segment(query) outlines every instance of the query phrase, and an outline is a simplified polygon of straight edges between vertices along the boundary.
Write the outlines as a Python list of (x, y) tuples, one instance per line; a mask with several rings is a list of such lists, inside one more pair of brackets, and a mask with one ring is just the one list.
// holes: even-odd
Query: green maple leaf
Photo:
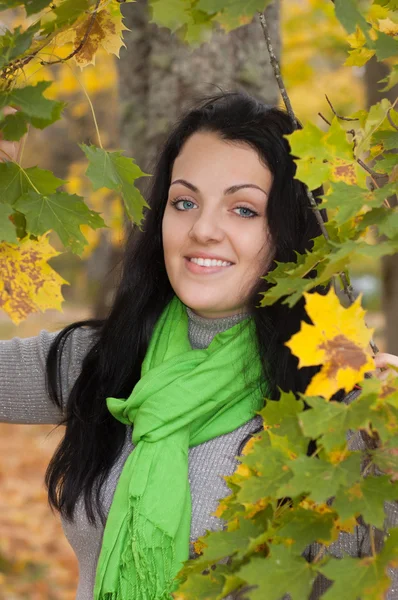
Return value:
[(14, 211), (12, 207), (6, 204), (0, 204), (0, 242), (16, 243), (17, 241), (16, 231), (15, 227), (9, 218), (13, 213)]
[(30, 123), (35, 127), (42, 129), (60, 119), (62, 111), (65, 107), (65, 103), (47, 99), (43, 96), (43, 92), (51, 85), (51, 81), (40, 81), (35, 85), (28, 85), (22, 88), (15, 88), (10, 92), (0, 92), (0, 109), (6, 106), (11, 106), (18, 109), (18, 114), (11, 119), (11, 115), (4, 118), (3, 122), (7, 127), (12, 137), (7, 139), (19, 139), (16, 134), (25, 133), (28, 123)]
[(14, 88), (11, 92), (3, 93), (0, 97), (1, 106), (3, 107), (7, 105), (17, 108), (27, 116), (47, 119), (51, 117), (54, 106), (56, 102), (48, 99), (43, 96), (43, 92), (52, 84), (48, 81), (41, 81), (34, 85), (29, 85), (22, 88)]
[(387, 590), (391, 587), (391, 580), (387, 573), (387, 568), (396, 564), (398, 553), (398, 528), (389, 530), (389, 535), (381, 552), (373, 557), (366, 557), (362, 559), (356, 559), (347, 556), (341, 559), (330, 559), (326, 565), (319, 567), (319, 571), (334, 583), (322, 597), (322, 600), (359, 600), (381, 600), (386, 597)]
[(372, 105), (368, 113), (364, 112), (360, 118), (362, 126), (362, 131), (358, 132), (357, 136), (358, 143), (356, 149), (357, 156), (361, 156), (365, 152), (369, 151), (371, 145), (371, 141), (376, 131), (380, 129), (380, 128), (386, 120), (387, 113), (391, 106), (390, 102), (385, 97), (379, 102), (373, 105)]
[(51, 0), (24, 0), (24, 3), (26, 11), (27, 16), (30, 16), (39, 12), (50, 5), (51, 4)]
[(322, 459), (302, 455), (288, 464), (294, 476), (284, 485), (278, 490), (278, 497), (296, 497), (306, 493), (313, 500), (318, 503), (322, 503), (333, 497), (342, 486), (352, 485), (360, 476), (360, 470), (361, 458), (360, 453), (351, 453), (347, 459), (337, 464), (332, 464)]
[(15, 163), (8, 162), (4, 163), (0, 163), (0, 201), (11, 205), (21, 196), (24, 191), (22, 184), (22, 173), (20, 167)]
[(329, 130), (325, 133), (311, 123), (306, 124), (303, 129), (297, 130), (291, 134), (285, 135), (289, 142), (291, 147), (292, 154), (296, 157), (295, 162), (297, 166), (296, 178), (304, 182), (310, 189), (314, 189), (318, 187), (332, 176), (334, 163), (338, 158), (346, 165), (350, 163), (354, 164), (355, 160), (353, 152), (353, 144), (347, 140), (347, 134), (336, 117), (334, 117)]
[(294, 510), (283, 514), (281, 527), (277, 529), (275, 535), (278, 540), (281, 538), (293, 546), (292, 550), (300, 555), (308, 545), (316, 541), (320, 543), (326, 543), (332, 541), (334, 521), (337, 515), (331, 512), (323, 514), (308, 510), (299, 507)]
[(329, 452), (335, 449), (346, 445), (348, 431), (367, 427), (371, 418), (370, 415), (370, 409), (373, 404), (375, 399), (373, 397), (357, 398), (348, 405), (332, 401), (327, 401), (323, 398), (319, 397), (306, 397), (306, 402), (313, 409), (303, 412), (300, 416), (300, 424), (305, 435), (315, 440), (319, 439), (318, 443)]
[(371, 257), (377, 259), (384, 255), (394, 254), (398, 249), (398, 243), (391, 240), (389, 240), (372, 245), (360, 240), (348, 240), (342, 243), (329, 242), (334, 250), (327, 258), (320, 277), (314, 280), (314, 285), (328, 281), (335, 274), (344, 271), (349, 265), (361, 259)]
[(398, 155), (394, 153), (385, 153), (382, 159), (378, 159), (375, 163), (374, 168), (377, 172), (389, 174), (391, 173), (393, 169), (398, 163)]
[(396, 238), (398, 235), (398, 211), (396, 208), (390, 209), (383, 208), (374, 209), (364, 215), (361, 220), (358, 226), (359, 231), (367, 229), (369, 227), (376, 225), (380, 235), (384, 235), (389, 238)]
[(288, 462), (288, 458), (285, 453), (280, 448), (264, 447), (261, 443), (256, 443), (253, 448), (252, 452), (246, 456), (242, 462), (258, 471), (259, 475), (253, 475), (240, 482), (240, 489), (237, 493), (237, 499), (242, 504), (247, 503), (254, 504), (263, 498), (275, 496), (281, 486), (288, 482), (292, 476), (291, 471), (285, 467)]
[(223, 531), (209, 532), (198, 540), (206, 545), (200, 557), (200, 563), (212, 563), (222, 558), (236, 554), (238, 558), (242, 558), (245, 554), (251, 539), (256, 538), (263, 532), (260, 526), (252, 520), (243, 519), (239, 519), (239, 528), (232, 531)]
[(307, 156), (316, 156), (320, 159), (328, 159), (329, 155), (323, 143), (325, 133), (311, 122), (305, 124), (303, 128), (295, 131), (291, 134), (286, 134), (285, 136), (288, 140), (290, 145), (292, 154), (299, 158)]
[(17, 113), (7, 115), (1, 119), (0, 115), (0, 130), (1, 130), (3, 139), (11, 141), (17, 141), (21, 139), (27, 132), (28, 128), (28, 123), (24, 114), (19, 112), (15, 112)]
[(266, 292), (263, 293), (263, 297), (260, 302), (260, 306), (263, 307), (274, 304), (278, 300), (286, 296), (287, 296), (286, 303), (291, 307), (299, 301), (303, 294), (314, 286), (314, 284), (310, 279), (287, 277), (277, 281), (275, 285)]
[(314, 279), (305, 278), (308, 273), (314, 269), (319, 270), (321, 263), (327, 260), (327, 256), (331, 250), (328, 242), (323, 235), (315, 239), (312, 251), (307, 251), (304, 255), (297, 254), (297, 262), (279, 263), (276, 260), (277, 267), (268, 273), (264, 278), (268, 282), (274, 284), (268, 291), (263, 293), (263, 297), (260, 303), (261, 306), (265, 306), (270, 305), (284, 296), (289, 296), (284, 303), (292, 307), (301, 298), (303, 293), (314, 287)]
[(364, 379), (361, 383), (361, 399), (369, 398), (372, 402), (370, 417), (372, 428), (378, 435), (384, 444), (388, 445), (392, 437), (398, 435), (398, 388), (386, 389), (382, 387), (382, 382), (375, 378)]
[(374, 43), (377, 59), (381, 61), (396, 55), (398, 54), (398, 40), (393, 37), (386, 34), (378, 30), (377, 39)]
[(174, 32), (184, 25), (190, 23), (192, 19), (188, 11), (189, 7), (185, 0), (170, 0), (166, 3), (162, 0), (151, 0), (150, 4), (151, 14), (151, 22), (155, 22), (158, 26), (167, 27), (170, 31)]
[(385, 443), (380, 447), (370, 452), (372, 458), (372, 462), (383, 472), (393, 477), (397, 481), (398, 469), (398, 454), (396, 450), (398, 447), (398, 435), (393, 436)]
[(24, 170), (16, 163), (6, 162), (8, 163), (0, 163), (0, 202), (4, 202), (12, 205), (25, 193), (32, 189), (32, 184), (41, 194), (51, 194), (55, 192), (59, 186), (66, 182), (58, 178), (50, 171), (41, 169), (37, 167), (31, 167)]
[(287, 392), (282, 391), (279, 401), (267, 400), (265, 407), (260, 412), (264, 422), (264, 427), (267, 431), (271, 431), (274, 435), (287, 437), (289, 449), (293, 452), (305, 452), (308, 446), (309, 440), (304, 437), (299, 424), (299, 415), (303, 412), (304, 404), (301, 400), (297, 400), (292, 392)]
[(365, 18), (359, 10), (356, 0), (334, 0), (335, 12), (337, 18), (349, 34), (356, 32), (356, 27), (359, 26), (367, 37), (369, 39), (367, 34), (369, 26)]
[(1, 11), (6, 10), (10, 8), (12, 8), (23, 5), (24, 4), (23, 0), (6, 0), (6, 2), (0, 2), (0, 9)]
[(373, 525), (380, 529), (383, 528), (385, 517), (384, 503), (389, 500), (394, 501), (398, 499), (398, 483), (392, 483), (387, 476), (369, 476), (349, 489), (340, 489), (333, 503), (333, 507), (338, 513), (343, 520), (347, 519), (352, 516), (362, 516), (368, 525)]
[(327, 148), (329, 158), (330, 157), (337, 157), (352, 160), (354, 159), (353, 143), (348, 140), (346, 130), (342, 127), (338, 118), (334, 116), (330, 127), (326, 134), (323, 137), (323, 141)]
[(1, 51), (0, 66), (2, 68), (6, 65), (22, 55), (30, 48), (34, 35), (40, 30), (40, 21), (28, 27), (24, 32), (20, 26), (13, 31), (6, 31), (0, 38), (0, 47)]
[(82, 143), (81, 147), (89, 161), (89, 166), (86, 173), (92, 183), (95, 190), (104, 187), (115, 190), (121, 193), (127, 213), (134, 223), (140, 226), (144, 217), (143, 212), (144, 207), (150, 207), (134, 184), (135, 180), (149, 174), (143, 173), (133, 159), (125, 157), (120, 151), (108, 152), (100, 148), (93, 146), (87, 146)]
[(378, 205), (383, 202), (387, 192), (386, 189), (381, 199), (378, 189), (376, 193), (369, 190), (365, 190), (356, 186), (349, 185), (344, 182), (332, 182), (329, 193), (323, 197), (323, 201), (322, 208), (325, 204), (326, 209), (335, 211), (333, 215), (333, 219), (339, 227), (340, 226), (357, 215), (364, 205)]
[(46, 195), (37, 193), (33, 191), (29, 191), (21, 196), (14, 205), (16, 209), (24, 214), (26, 219), (26, 228), (29, 233), (35, 235), (41, 235), (50, 230), (54, 230), (58, 235), (62, 243), (73, 252), (79, 254), (83, 251), (87, 241), (80, 229), (81, 225), (87, 225), (94, 229), (105, 226), (103, 219), (98, 213), (89, 209), (81, 197), (61, 192)]
[(398, 131), (384, 130), (380, 130), (375, 132), (373, 136), (373, 141), (376, 143), (381, 143), (383, 147), (383, 150), (395, 150), (398, 146)]
[(374, 3), (378, 5), (380, 5), (389, 9), (390, 10), (395, 11), (393, 10), (398, 10), (398, 0), (374, 0)]
[(380, 90), (383, 91), (387, 91), (393, 88), (398, 82), (398, 66), (394, 64), (390, 72), (387, 76), (387, 77), (379, 81), (381, 82), (385, 82), (386, 86)]
[(196, 573), (191, 574), (185, 582), (178, 587), (178, 594), (186, 598), (195, 598), (195, 600), (208, 600), (211, 598), (217, 598), (222, 591), (223, 587), (223, 581), (221, 580), (217, 581), (214, 576), (214, 572), (212, 572), (212, 577)]
[(309, 597), (311, 589), (316, 573), (312, 565), (303, 558), (295, 555), (287, 548), (283, 546), (272, 546), (271, 555), (265, 558), (253, 557), (249, 563), (240, 568), (237, 575), (243, 579), (251, 586), (255, 586), (255, 589), (250, 591), (250, 596), (251, 600), (281, 600), (286, 594), (290, 595), (291, 600), (302, 600)]

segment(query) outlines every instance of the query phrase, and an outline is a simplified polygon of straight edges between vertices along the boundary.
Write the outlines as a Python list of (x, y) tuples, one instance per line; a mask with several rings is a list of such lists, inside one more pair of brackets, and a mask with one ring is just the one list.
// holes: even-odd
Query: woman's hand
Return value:
[(391, 373), (396, 377), (398, 376), (398, 356), (392, 354), (386, 353), (378, 353), (374, 358), (376, 370), (372, 372), (373, 375), (381, 380), (384, 380), (388, 378)]
[[(21, 153), (25, 136), (20, 140), (16, 142), (8, 141), (2, 139), (2, 134), (0, 130), (0, 162), (4, 162), (11, 161), (20, 162)], [(4, 107), (1, 112), (4, 116), (12, 114), (18, 111), (10, 107)]]

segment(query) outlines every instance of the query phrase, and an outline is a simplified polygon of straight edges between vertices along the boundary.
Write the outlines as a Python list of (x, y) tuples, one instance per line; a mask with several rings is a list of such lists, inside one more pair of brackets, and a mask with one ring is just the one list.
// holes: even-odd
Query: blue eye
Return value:
[(176, 199), (171, 203), (177, 210), (182, 211), (186, 211), (191, 209), (195, 207), (195, 203), (190, 200), (184, 199)]
[(247, 207), (246, 207), (240, 206), (242, 207), (237, 207), (233, 210), (240, 211), (241, 211), (239, 215), (240, 216), (244, 218), (252, 218), (259, 215), (258, 214), (258, 213)]

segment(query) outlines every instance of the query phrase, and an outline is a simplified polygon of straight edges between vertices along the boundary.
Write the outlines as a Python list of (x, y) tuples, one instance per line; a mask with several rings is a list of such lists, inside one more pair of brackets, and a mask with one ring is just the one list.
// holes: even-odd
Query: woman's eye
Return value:
[(172, 204), (177, 210), (184, 211), (189, 210), (195, 207), (195, 203), (190, 200), (184, 199), (181, 199), (177, 200), (173, 200)]
[(241, 206), (243, 207), (238, 207), (233, 210), (238, 211), (239, 211), (239, 216), (246, 218), (251, 218), (259, 215), (258, 214), (258, 213), (251, 209), (247, 207), (245, 207)]

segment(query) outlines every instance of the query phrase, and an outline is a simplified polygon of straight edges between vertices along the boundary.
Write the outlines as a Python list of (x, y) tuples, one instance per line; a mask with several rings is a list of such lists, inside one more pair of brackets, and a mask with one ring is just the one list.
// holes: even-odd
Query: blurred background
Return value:
[[(85, 230), (89, 243), (82, 259), (65, 252), (51, 262), (70, 285), (63, 288), (65, 300), (62, 313), (54, 311), (33, 315), (16, 327), (5, 314), (0, 312), (0, 339), (34, 336), (42, 329), (53, 331), (82, 318), (105, 315), (113, 296), (126, 228), (125, 218), (119, 198), (108, 191), (91, 192), (85, 173), (85, 159), (77, 143), (97, 143), (91, 111), (83, 87), (93, 103), (104, 147), (110, 150), (120, 148), (135, 159), (144, 172), (150, 173), (157, 150), (171, 124), (194, 99), (217, 91), (243, 88), (270, 104), (281, 104), (269, 61), (259, 22), (248, 24), (229, 34), (216, 33), (208, 44), (194, 50), (184, 46), (166, 30), (151, 24), (146, 0), (138, 1), (125, 7), (126, 45), (119, 60), (104, 53), (97, 56), (96, 62), (82, 71), (70, 63), (58, 66), (50, 73), (43, 66), (38, 72), (27, 73), (34, 80), (56, 77), (49, 91), (54, 97), (68, 102), (64, 119), (43, 132), (34, 131), (29, 137), (24, 154), (24, 165), (51, 169), (58, 177), (68, 180), (68, 192), (82, 195), (95, 210), (102, 212), (110, 228), (98, 231)], [(0, 425), (0, 600), (72, 600), (75, 596), (77, 568), (73, 553), (63, 535), (58, 517), (50, 512), (43, 483), (45, 468), (63, 432), (50, 426)], [(282, 0), (266, 10), (275, 47), (280, 58), (284, 79), (296, 113), (302, 122), (310, 120), (322, 128), (327, 127), (318, 112), (330, 119), (331, 111), (324, 97), (327, 93), (339, 115), (349, 115), (380, 100), (377, 83), (386, 76), (389, 66), (371, 61), (363, 67), (344, 66), (347, 55), (346, 33), (335, 18), (330, 0)], [(356, 264), (351, 273), (352, 282), (357, 292), (362, 292), (369, 325), (375, 328), (375, 340), (381, 350), (398, 353), (398, 326), (395, 309), (398, 299), (398, 257), (389, 257), (380, 262), (371, 260)], [(4, 15), (15, 24), (21, 16), (8, 10)], [(386, 96), (395, 98), (397, 89), (392, 89)]]

